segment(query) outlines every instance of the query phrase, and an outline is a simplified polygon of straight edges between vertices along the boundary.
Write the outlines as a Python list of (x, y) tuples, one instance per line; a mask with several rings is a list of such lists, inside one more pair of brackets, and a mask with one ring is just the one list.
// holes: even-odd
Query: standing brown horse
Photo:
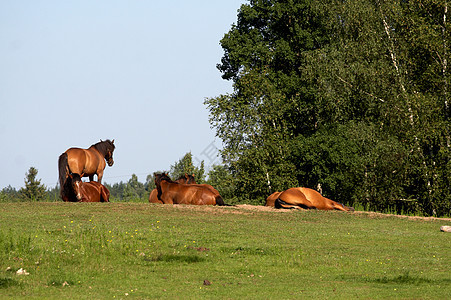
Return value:
[(205, 187), (193, 185), (185, 184), (178, 183), (173, 181), (164, 173), (160, 174), (155, 174), (155, 181), (157, 189), (157, 197), (165, 204), (181, 204), (204, 205), (225, 205), (223, 200), (221, 196), (217, 195)]
[(75, 173), (80, 174), (81, 177), (89, 177), (91, 182), (97, 174), (97, 182), (101, 183), (104, 170), (106, 166), (105, 159), (110, 167), (114, 164), (113, 153), (115, 147), (113, 138), (113, 141), (107, 140), (98, 142), (87, 149), (75, 148), (70, 148), (60, 155), (58, 163), (59, 173), (59, 179), (60, 187), (63, 186), (66, 179), (70, 173)]
[(289, 208), (308, 209), (331, 210), (354, 211), (353, 207), (347, 207), (342, 204), (329, 199), (324, 197), (316, 191), (308, 188), (298, 187), (294, 187), (296, 188), (291, 188), (281, 193), (275, 201), (275, 208)]
[(68, 176), (61, 190), (61, 194), (64, 201), (69, 202), (109, 202), (109, 198), (110, 194), (109, 190), (103, 185), (99, 183), (94, 181), (90, 182), (83, 182), (79, 174), (72, 173), (68, 175)]

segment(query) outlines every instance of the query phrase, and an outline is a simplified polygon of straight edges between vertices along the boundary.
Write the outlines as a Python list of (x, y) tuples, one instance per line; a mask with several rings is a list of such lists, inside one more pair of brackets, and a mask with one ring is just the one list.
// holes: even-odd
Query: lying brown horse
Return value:
[(61, 190), (61, 194), (64, 201), (69, 202), (109, 202), (109, 198), (110, 194), (109, 190), (103, 185), (99, 183), (94, 181), (90, 182), (83, 182), (79, 174), (74, 173), (70, 173), (67, 178)]
[[(194, 175), (189, 175), (185, 173), (186, 174), (175, 181), (178, 183), (186, 184), (190, 184), (194, 183), (195, 185)], [(162, 201), (158, 199), (157, 194), (158, 194), (157, 189), (153, 189), (150, 194), (149, 197), (149, 203), (156, 203), (163, 204), (163, 202)]]
[(187, 184), (183, 184), (172, 181), (165, 173), (160, 174), (155, 174), (155, 182), (157, 189), (157, 198), (165, 204), (180, 204), (203, 205), (225, 205), (221, 196), (215, 194), (207, 188), (200, 186)]
[(107, 140), (98, 142), (87, 149), (75, 148), (70, 148), (60, 155), (58, 163), (60, 188), (63, 186), (66, 179), (70, 173), (76, 173), (83, 177), (89, 177), (92, 182), (95, 174), (97, 176), (98, 182), (101, 183), (104, 170), (106, 166), (105, 159), (110, 167), (114, 164), (113, 153), (115, 147), (113, 138), (113, 141)]
[(177, 180), (177, 182), (181, 183), (190, 184), (197, 186), (203, 187), (208, 189), (214, 193), (215, 193), (215, 195), (219, 196), (219, 192), (212, 186), (208, 184), (197, 184), (195, 181), (194, 173), (193, 175), (189, 175), (185, 173), (185, 175)]
[(353, 211), (355, 210), (351, 207), (348, 207), (342, 204), (329, 199), (324, 197), (319, 193), (312, 189), (300, 187), (294, 187), (296, 188), (291, 188), (279, 194), (275, 202), (275, 208), (288, 208), (309, 209), (330, 210)]
[(268, 197), (266, 200), (266, 202), (265, 206), (269, 206), (273, 207), (275, 206), (275, 202), (278, 197), (282, 192), (275, 192), (273, 193), (269, 196)]

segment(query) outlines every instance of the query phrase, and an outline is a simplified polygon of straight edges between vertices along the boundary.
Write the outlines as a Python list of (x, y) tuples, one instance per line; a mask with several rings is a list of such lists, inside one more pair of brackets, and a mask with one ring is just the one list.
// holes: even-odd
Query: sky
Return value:
[(203, 104), (205, 99), (232, 92), (232, 83), (223, 79), (216, 67), (224, 53), (219, 41), (237, 20), (237, 11), (247, 0), (220, 0), (162, 1), (138, 0), (131, 1), (95, 0), (84, 1), (34, 0), (0, 1), (0, 190), (9, 185), (17, 189), (24, 186), (25, 175), (31, 166), (38, 170), (37, 178), (47, 187), (56, 187), (58, 175), (57, 163), (59, 155), (71, 147), (87, 148), (103, 139), (115, 139), (114, 165), (105, 169), (103, 183), (127, 182), (135, 173), (141, 182), (145, 182), (146, 176), (157, 171), (167, 170), (188, 152), (192, 153), (195, 162), (203, 160), (207, 167), (220, 161), (216, 154), (222, 143), (210, 126), (208, 108)]

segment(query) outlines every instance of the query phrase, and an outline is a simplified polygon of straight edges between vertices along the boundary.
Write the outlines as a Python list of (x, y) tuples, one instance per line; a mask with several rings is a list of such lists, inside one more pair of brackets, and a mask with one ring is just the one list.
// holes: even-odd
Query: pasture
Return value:
[[(446, 299), (451, 297), (451, 234), (440, 232), (440, 225), (450, 225), (450, 220), (399, 217), (360, 212), (276, 210), (270, 208), (248, 207), (175, 206), (143, 203), (29, 203), (0, 203), (0, 298), (86, 298), (119, 299), (134, 298), (145, 299), (170, 298), (197, 299), (201, 298), (254, 299), (334, 298), (341, 299), (357, 298), (376, 299), (411, 298)], [(30, 275), (15, 274), (20, 268), (25, 269)]]

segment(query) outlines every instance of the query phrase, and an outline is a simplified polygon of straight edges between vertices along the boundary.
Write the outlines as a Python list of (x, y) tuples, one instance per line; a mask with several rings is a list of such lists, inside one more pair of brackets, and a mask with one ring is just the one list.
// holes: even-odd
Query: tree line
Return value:
[[(47, 187), (41, 183), (41, 179), (38, 179), (38, 170), (31, 166), (25, 175), (24, 186), (17, 190), (10, 186), (3, 188), (0, 192), (0, 202), (14, 202), (37, 201), (61, 201), (60, 194), (60, 190), (59, 186), (51, 187)], [(137, 174), (132, 174), (130, 179), (126, 182), (122, 182), (112, 184), (104, 183), (110, 192), (110, 200), (114, 202), (120, 201), (129, 202), (144, 202), (148, 201), (149, 194), (155, 188), (154, 173), (147, 175), (145, 183), (139, 182)], [(215, 170), (219, 167), (215, 167), (207, 174), (202, 160), (197, 167), (193, 162), (193, 157), (190, 151), (181, 158), (177, 161), (167, 171), (172, 179), (177, 179), (187, 174), (194, 175), (197, 183), (204, 183), (215, 182)], [(205, 179), (208, 175), (211, 180)]]
[(329, 1), (293, 0), (251, 0), (239, 9), (236, 22), (220, 41), (224, 54), (218, 67), (223, 79), (233, 81), (233, 93), (206, 99), (205, 103), (210, 113), (210, 123), (223, 142), (222, 156), (225, 168), (231, 175), (234, 195), (243, 201), (260, 202), (272, 192), (298, 186), (314, 188), (330, 198), (348, 205), (379, 211), (415, 212), (435, 216), (450, 215), (451, 204), (450, 121), (450, 73), (449, 69), (451, 36), (449, 8), (447, 0), (372, 0)]

